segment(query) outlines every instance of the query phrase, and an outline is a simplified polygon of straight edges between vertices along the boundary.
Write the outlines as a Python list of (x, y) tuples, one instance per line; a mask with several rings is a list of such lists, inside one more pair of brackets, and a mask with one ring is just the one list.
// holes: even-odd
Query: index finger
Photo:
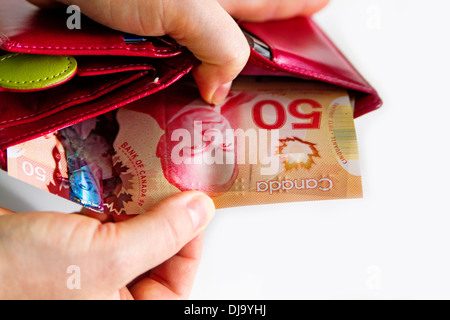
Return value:
[(186, 46), (202, 63), (194, 71), (194, 76), (202, 96), (208, 103), (217, 104), (225, 99), (231, 86), (231, 82), (236, 78), (245, 66), (250, 55), (249, 45), (242, 31), (232, 17), (215, 0), (197, 1), (192, 0), (182, 5), (177, 1), (168, 1), (164, 10), (167, 14), (163, 19), (165, 31), (181, 45)]
[(320, 10), (328, 4), (330, 0), (279, 0), (275, 1), (271, 0), (248, 0), (244, 1), (238, 0), (218, 0), (221, 5), (234, 17), (238, 19), (242, 19), (248, 21), (260, 21), (258, 22), (269, 20), (287, 19), (297, 16), (308, 16), (313, 14)]

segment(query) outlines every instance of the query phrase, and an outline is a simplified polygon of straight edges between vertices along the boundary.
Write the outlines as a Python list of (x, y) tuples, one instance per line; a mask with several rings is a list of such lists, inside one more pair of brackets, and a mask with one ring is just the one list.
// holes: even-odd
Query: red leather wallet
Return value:
[[(67, 14), (63, 11), (38, 9), (25, 1), (1, 0), (0, 5), (0, 56), (9, 53), (18, 53), (74, 56), (78, 63), (78, 69), (75, 77), (60, 85), (36, 92), (20, 92), (6, 91), (0, 92), (0, 167), (6, 168), (6, 149), (11, 146), (44, 135), (115, 109), (164, 89), (190, 72), (198, 62), (190, 52), (168, 37), (159, 37), (140, 43), (126, 43), (122, 33), (103, 26), (83, 16), (81, 30), (69, 30), (66, 25)], [(288, 20), (259, 23), (239, 22), (241, 28), (270, 47), (271, 58), (265, 57), (253, 49), (248, 64), (241, 74), (255, 75), (287, 76), (330, 83), (347, 89), (355, 98), (355, 118), (380, 107), (382, 103), (376, 91), (358, 72), (314, 22), (311, 18), (295, 18)]]

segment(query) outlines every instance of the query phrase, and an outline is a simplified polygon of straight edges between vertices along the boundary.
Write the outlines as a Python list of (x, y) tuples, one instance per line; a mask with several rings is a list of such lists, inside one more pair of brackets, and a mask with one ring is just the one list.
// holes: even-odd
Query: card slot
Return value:
[[(0, 93), (0, 101), (2, 101), (0, 108), (0, 129), (20, 125), (29, 122), (35, 122), (41, 120), (49, 115), (57, 113), (78, 104), (94, 100), (120, 87), (148, 74), (147, 70), (139, 72), (131, 72), (123, 74), (93, 77), (76, 77), (71, 81), (60, 86), (49, 90), (18, 94), (10, 92), (4, 92)], [(14, 105), (14, 109), (9, 107)]]
[[(190, 72), (198, 61), (188, 52), (180, 56), (169, 59), (158, 59), (154, 66), (158, 77), (155, 78), (144, 71), (140, 72), (144, 76), (139, 76), (135, 73), (136, 78), (132, 81), (117, 83), (115, 88), (96, 98), (84, 101), (79, 100), (77, 103), (70, 105), (65, 104), (65, 108), (58, 109), (54, 109), (50, 112), (33, 113), (33, 115), (39, 117), (39, 121), (35, 118), (28, 117), (17, 122), (11, 123), (7, 126), (0, 124), (0, 150), (5, 150), (9, 147), (41, 136), (105, 113), (121, 107), (130, 103), (148, 96), (160, 91), (171, 85)], [(99, 79), (101, 77), (79, 77), (80, 80)], [(105, 77), (117, 76), (119, 75), (105, 75)]]
[(155, 76), (156, 71), (154, 65), (154, 59), (139, 57), (106, 56), (101, 57), (99, 56), (77, 56), (76, 59), (78, 63), (78, 71), (77, 75), (82, 77), (103, 75), (126, 72), (133, 71), (147, 71)]

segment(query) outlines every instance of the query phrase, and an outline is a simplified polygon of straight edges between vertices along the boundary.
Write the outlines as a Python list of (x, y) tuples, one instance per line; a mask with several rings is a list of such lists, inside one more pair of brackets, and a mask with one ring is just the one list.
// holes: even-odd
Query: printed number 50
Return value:
[(29, 162), (23, 162), (22, 167), (22, 169), (25, 175), (32, 177), (33, 175), (38, 180), (44, 182), (46, 178), (46, 172), (43, 168), (39, 167), (35, 167)]
[[(253, 118), (256, 124), (263, 129), (270, 130), (278, 129), (282, 128), (286, 121), (287, 115), (285, 108), (280, 102), (273, 100), (262, 100), (253, 106)], [(320, 129), (321, 115), (323, 114), (319, 111), (315, 111), (307, 114), (299, 110), (300, 105), (308, 105), (315, 109), (321, 109), (322, 107), (317, 101), (306, 99), (298, 99), (289, 104), (288, 109), (289, 114), (298, 119), (305, 120), (307, 122), (292, 123), (292, 129)], [(263, 109), (265, 106), (269, 106), (273, 107), (276, 113), (276, 121), (273, 123), (268, 123), (264, 120)]]

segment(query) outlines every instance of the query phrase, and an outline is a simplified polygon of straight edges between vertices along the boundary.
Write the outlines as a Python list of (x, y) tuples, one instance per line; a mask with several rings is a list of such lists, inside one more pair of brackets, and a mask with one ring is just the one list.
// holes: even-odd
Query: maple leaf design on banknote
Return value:
[(109, 197), (105, 200), (104, 209), (104, 213), (111, 214), (121, 214), (125, 207), (125, 203), (129, 203), (133, 200), (131, 195), (125, 192), (126, 193), (122, 193), (118, 196), (114, 195)]
[(121, 183), (118, 187), (119, 190), (112, 194), (111, 194), (104, 199), (104, 212), (111, 214), (121, 214), (125, 208), (125, 204), (133, 201), (133, 197), (128, 191), (132, 190), (134, 182), (135, 176), (126, 165), (123, 164), (118, 158), (117, 153), (113, 153), (113, 158), (114, 164), (113, 169), (115, 173), (120, 179)]
[(314, 163), (314, 158), (321, 158), (315, 144), (301, 139), (296, 137), (291, 137), (284, 139), (280, 139), (280, 145), (277, 151), (283, 161), (286, 171), (297, 169), (300, 167), (309, 170), (315, 162)]
[(120, 161), (117, 157), (117, 153), (115, 152), (114, 151), (113, 157), (115, 161), (114, 162), (113, 169), (116, 174), (120, 175), (123, 173), (127, 172), (130, 169)]

